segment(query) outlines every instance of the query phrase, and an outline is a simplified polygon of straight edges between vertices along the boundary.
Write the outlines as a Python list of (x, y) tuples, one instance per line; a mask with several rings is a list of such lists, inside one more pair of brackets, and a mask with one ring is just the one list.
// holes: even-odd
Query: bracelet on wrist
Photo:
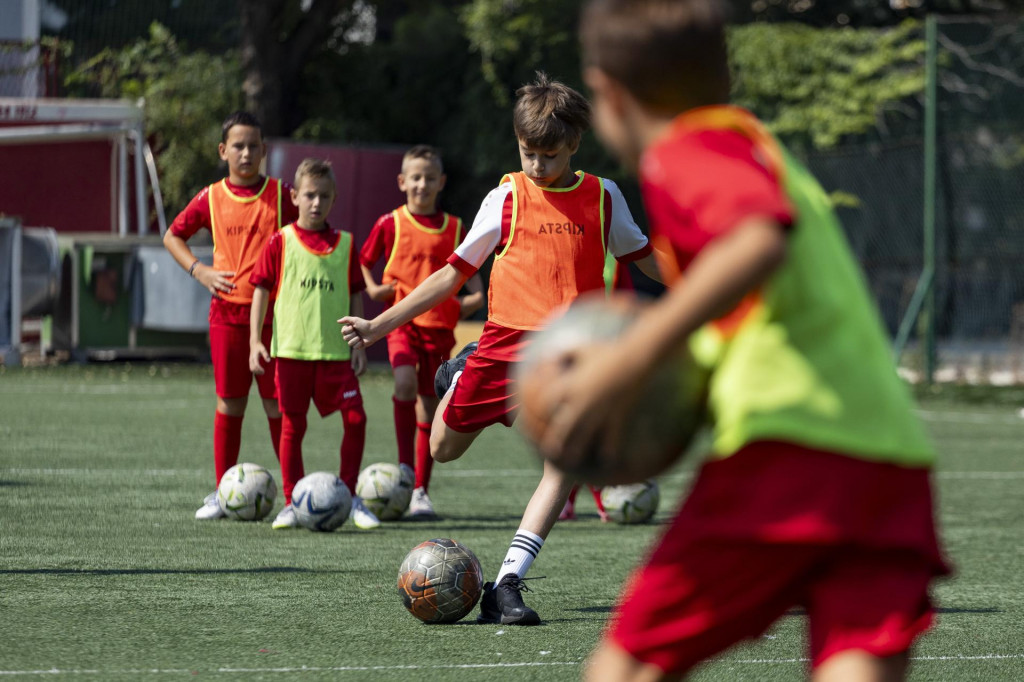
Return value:
[(201, 262), (199, 259), (196, 259), (191, 265), (188, 270), (188, 275), (194, 279), (194, 272), (196, 268)]

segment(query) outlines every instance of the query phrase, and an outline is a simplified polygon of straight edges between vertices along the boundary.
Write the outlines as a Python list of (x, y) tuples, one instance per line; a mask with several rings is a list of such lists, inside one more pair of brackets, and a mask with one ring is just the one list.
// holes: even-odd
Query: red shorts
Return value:
[(286, 358), (277, 358), (276, 379), (280, 412), (307, 414), (311, 399), (322, 418), (335, 411), (362, 406), (362, 400), (358, 379), (352, 370), (350, 361), (325, 361), (297, 360)]
[(817, 666), (835, 653), (856, 649), (881, 657), (906, 652), (917, 637), (931, 626), (933, 616), (928, 587), (935, 577), (949, 572), (939, 552), (933, 524), (929, 473), (776, 443), (754, 443), (730, 458), (705, 464), (687, 500), (645, 563), (628, 581), (607, 636), (636, 659), (672, 673), (681, 673), (741, 640), (758, 636), (793, 605), (803, 606), (808, 614), (812, 665)]
[(439, 366), (450, 357), (455, 341), (454, 330), (439, 328), (427, 328), (408, 323), (390, 332), (386, 337), (390, 364), (393, 368), (404, 365), (413, 366), (417, 372), (417, 394), (434, 397), (434, 376)]
[(478, 431), (493, 424), (500, 423), (508, 427), (514, 422), (519, 405), (519, 401), (515, 381), (509, 376), (510, 362), (481, 357), (475, 353), (469, 356), (462, 374), (459, 378), (443, 416), (445, 424), (455, 431), (466, 433)]
[[(210, 324), (210, 343), (211, 359), (214, 372), (216, 395), (223, 399), (248, 397), (254, 376), (249, 367), (249, 326)], [(260, 397), (264, 399), (273, 399), (277, 395), (275, 385), (275, 361), (272, 359), (265, 367), (264, 375), (255, 375)], [(262, 330), (262, 341), (269, 350), (272, 337), (272, 325), (265, 325)]]

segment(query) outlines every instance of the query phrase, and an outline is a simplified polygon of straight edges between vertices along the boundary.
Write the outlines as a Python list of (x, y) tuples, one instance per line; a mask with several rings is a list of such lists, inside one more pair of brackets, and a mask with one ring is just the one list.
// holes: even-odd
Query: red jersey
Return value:
[[(665, 140), (651, 147), (640, 162), (640, 182), (645, 206), (654, 238), (665, 244), (659, 248), (673, 252), (676, 261), (683, 270), (700, 250), (716, 237), (728, 232), (746, 219), (757, 216), (773, 219), (787, 228), (794, 222), (794, 211), (777, 177), (758, 156), (753, 142), (741, 133), (726, 129), (701, 131)], [(679, 273), (663, 273), (669, 277)]]
[[(212, 216), (209, 197), (210, 186), (206, 186), (194, 196), (185, 208), (177, 216), (168, 229), (176, 236), (186, 241), (202, 229), (212, 230)], [(244, 303), (232, 303), (219, 297), (212, 297), (209, 320), (214, 324), (249, 325), (249, 305)], [(298, 209), (291, 201), (290, 194), (291, 187), (287, 182), (281, 181), (281, 195), (279, 223), (283, 225), (298, 220)], [(265, 178), (260, 177), (255, 184), (243, 186), (235, 185), (225, 178), (223, 182), (231, 193), (240, 198), (247, 199), (256, 196), (264, 186)]]

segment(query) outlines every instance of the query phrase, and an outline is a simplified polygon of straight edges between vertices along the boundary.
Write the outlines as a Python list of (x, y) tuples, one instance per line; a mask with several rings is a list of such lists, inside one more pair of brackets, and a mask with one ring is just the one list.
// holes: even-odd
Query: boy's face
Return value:
[(545, 149), (529, 146), (524, 140), (519, 140), (519, 151), (522, 170), (539, 187), (565, 187), (572, 184), (573, 174), (570, 167), (570, 159), (577, 150), (576, 146), (571, 147), (564, 143), (554, 148)]
[(299, 210), (299, 226), (305, 229), (314, 230), (323, 228), (326, 224), (327, 217), (334, 202), (336, 194), (334, 183), (328, 177), (312, 177), (304, 176), (301, 180), (299, 186), (291, 190), (292, 200)]
[(259, 176), (261, 163), (266, 153), (266, 148), (259, 129), (251, 126), (235, 125), (228, 130), (226, 141), (219, 144), (218, 150), (221, 159), (227, 162), (232, 180), (253, 180)]
[(436, 209), (437, 196), (445, 185), (446, 177), (442, 172), (440, 165), (436, 160), (423, 158), (410, 158), (403, 161), (402, 172), (398, 177), (398, 188), (406, 194), (408, 206), (413, 213), (427, 214), (434, 213)]
[(592, 122), (595, 133), (601, 141), (620, 161), (627, 169), (636, 172), (643, 149), (636, 132), (631, 127), (626, 111), (628, 94), (620, 84), (607, 76), (603, 71), (594, 67), (590, 67), (584, 70), (584, 80), (591, 91), (592, 115)]

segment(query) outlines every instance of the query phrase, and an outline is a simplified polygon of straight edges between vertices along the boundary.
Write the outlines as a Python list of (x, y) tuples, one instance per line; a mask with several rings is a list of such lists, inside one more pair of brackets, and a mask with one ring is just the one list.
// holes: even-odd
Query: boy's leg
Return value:
[(615, 645), (606, 643), (595, 651), (586, 664), (583, 676), (584, 682), (659, 682), (682, 679), (683, 674), (669, 673), (662, 670), (656, 666), (638, 661), (627, 652)]
[(485, 584), (478, 622), (529, 625), (540, 624), (540, 619), (536, 612), (524, 604), (521, 593), (526, 590), (523, 580), (565, 504), (575, 483), (549, 463), (545, 461), (543, 476), (525, 511), (518, 530), (512, 540), (495, 582)]
[(853, 650), (834, 655), (813, 671), (814, 682), (849, 682), (853, 680), (860, 682), (898, 682), (905, 678), (909, 656), (905, 653), (883, 658), (876, 657), (865, 652)]
[(404, 464), (412, 469), (414, 465), (414, 448), (416, 433), (416, 417), (415, 408), (417, 381), (417, 356), (413, 344), (411, 325), (407, 324), (395, 329), (386, 336), (389, 361), (393, 369), (394, 384), (393, 405), (393, 412), (399, 465)]
[(467, 432), (457, 431), (448, 426), (444, 418), (445, 413), (454, 391), (454, 384), (440, 401), (436, 411), (430, 434), (430, 452), (434, 462), (448, 462), (460, 458), (467, 450), (483, 429)]
[(355, 491), (364, 451), (366, 427), (366, 416), (358, 380), (352, 369), (350, 361), (317, 361), (309, 364), (315, 365), (315, 375), (313, 391), (313, 401), (321, 417), (326, 417), (336, 411), (341, 413), (344, 429), (340, 450), (340, 462), (339, 477), (346, 485), (352, 495), (352, 506), (351, 517), (354, 525), (362, 529), (372, 529), (380, 526), (380, 521), (365, 505)]
[(858, 547), (835, 553), (810, 586), (807, 604), (812, 664), (815, 680), (901, 680), (905, 673), (909, 650), (916, 639), (930, 628), (934, 618), (928, 589), (937, 572), (932, 561), (913, 551)]
[[(275, 456), (280, 460), (280, 441), (282, 425), (282, 417), (277, 397), (276, 378), (276, 359), (272, 358), (266, 366), (264, 374), (255, 376), (264, 411), (267, 417), (268, 425)], [(262, 330), (262, 340), (266, 348), (270, 348), (272, 340), (272, 325), (265, 325)]]
[(413, 470), (415, 464), (416, 412), (416, 374), (415, 367), (408, 365), (400, 365), (393, 368), (395, 387), (393, 398), (393, 412), (399, 464), (404, 464)]

